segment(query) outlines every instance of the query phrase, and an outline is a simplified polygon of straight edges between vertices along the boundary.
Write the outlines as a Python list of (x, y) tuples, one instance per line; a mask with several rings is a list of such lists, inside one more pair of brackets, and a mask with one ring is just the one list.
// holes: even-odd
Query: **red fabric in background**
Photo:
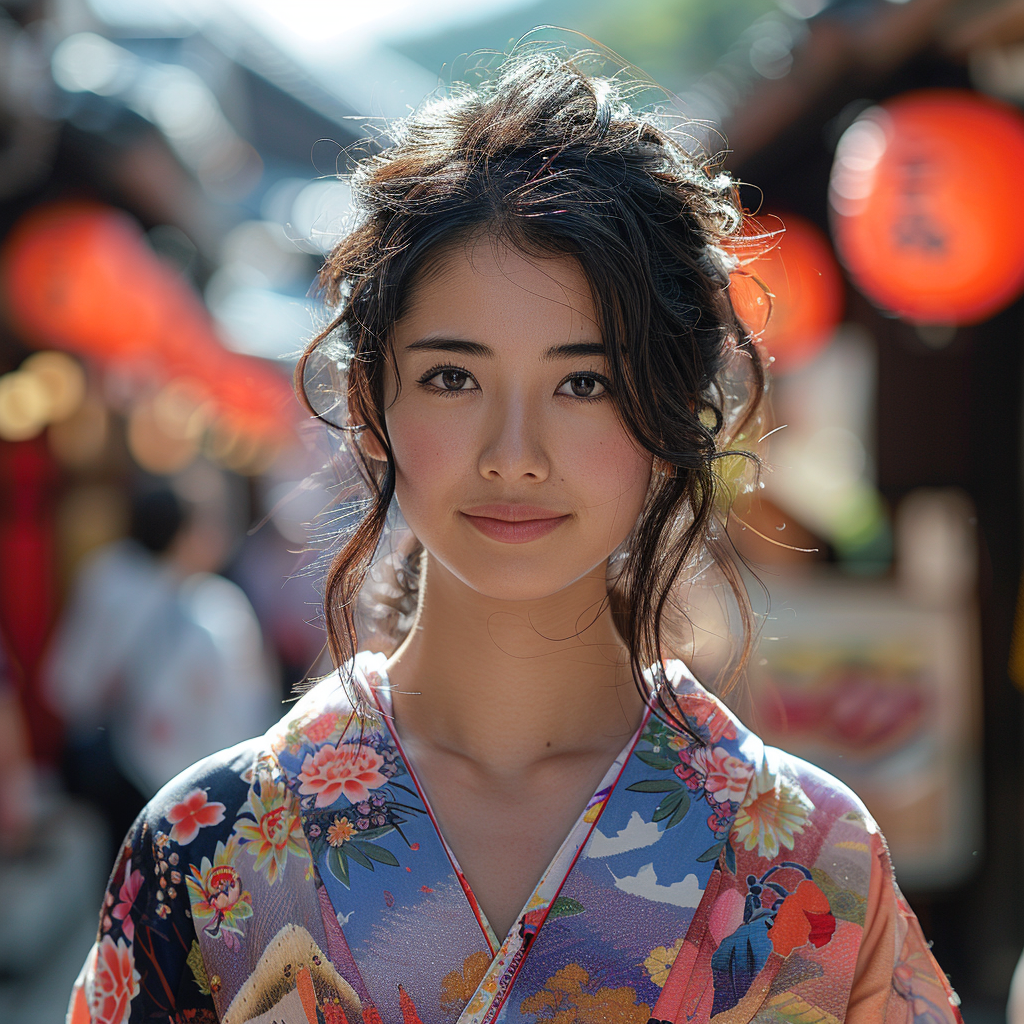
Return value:
[(56, 587), (53, 496), (58, 473), (41, 438), (30, 441), (0, 444), (0, 626), (9, 645), (9, 652), (21, 671), (15, 674), (29, 728), (33, 753), (37, 760), (54, 762), (59, 754), (62, 732), (61, 722), (44, 701), (39, 681), (40, 665), (56, 611)]

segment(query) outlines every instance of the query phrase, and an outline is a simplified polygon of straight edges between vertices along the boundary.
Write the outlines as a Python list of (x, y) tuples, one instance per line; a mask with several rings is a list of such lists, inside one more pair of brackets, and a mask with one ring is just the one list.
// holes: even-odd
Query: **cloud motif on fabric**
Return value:
[(626, 827), (610, 837), (604, 834), (596, 827), (585, 850), (585, 856), (589, 858), (602, 858), (650, 846), (658, 842), (664, 834), (657, 823), (644, 821), (639, 812), (633, 811)]
[(628, 894), (638, 896), (652, 901), (665, 903), (684, 908), (696, 908), (699, 904), (703, 893), (696, 875), (692, 873), (686, 875), (684, 879), (668, 885), (660, 884), (652, 862), (640, 868), (636, 875), (619, 878), (612, 873), (617, 888)]

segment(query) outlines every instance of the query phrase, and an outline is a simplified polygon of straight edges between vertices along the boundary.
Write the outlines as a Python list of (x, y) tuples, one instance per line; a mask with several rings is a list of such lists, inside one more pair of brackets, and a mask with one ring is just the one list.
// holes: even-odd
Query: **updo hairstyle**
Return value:
[[(323, 379), (310, 368), (326, 355), (338, 371), (329, 385), (347, 408), (345, 429), (368, 494), (366, 508), (338, 544), (325, 579), (325, 616), (330, 654), (343, 667), (358, 647), (357, 608), (361, 589), (394, 516), (395, 466), (385, 420), (385, 391), (393, 327), (403, 314), (417, 280), (455, 243), (486, 231), (496, 242), (535, 257), (570, 257), (578, 262), (591, 288), (606, 349), (615, 406), (625, 428), (654, 461), (650, 490), (635, 529), (611, 562), (609, 598), (640, 691), (673, 714), (657, 684), (661, 659), (681, 654), (679, 585), (698, 573), (714, 570), (735, 597), (744, 636), (730, 679), (740, 672), (751, 650), (753, 617), (739, 567), (721, 524), (744, 466), (756, 467), (757, 457), (744, 447), (765, 388), (765, 372), (757, 349), (728, 299), (730, 252), (742, 241), (744, 220), (733, 181), (687, 150), (686, 136), (657, 113), (635, 112), (626, 101), (638, 88), (636, 81), (587, 74), (593, 55), (545, 51), (520, 53), (506, 59), (481, 85), (453, 87), (392, 128), (390, 145), (358, 162), (350, 181), (358, 221), (328, 256), (318, 278), (319, 291), (335, 318), (313, 341), (296, 367), (296, 384), (312, 413), (324, 416)], [(406, 591), (415, 591), (417, 552), (408, 550), (398, 573)], [(369, 458), (362, 447), (369, 433), (387, 456), (384, 461)]]

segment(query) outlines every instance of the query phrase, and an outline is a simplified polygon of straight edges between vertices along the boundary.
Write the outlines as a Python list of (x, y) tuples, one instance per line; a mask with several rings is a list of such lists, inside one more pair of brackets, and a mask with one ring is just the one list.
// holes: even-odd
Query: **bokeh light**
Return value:
[(84, 398), (86, 390), (86, 376), (81, 364), (64, 353), (53, 351), (43, 351), (29, 356), (20, 367), (20, 372), (34, 376), (46, 390), (49, 406), (46, 419), (52, 423), (62, 421), (76, 412)]
[(76, 411), (71, 416), (50, 425), (47, 431), (47, 440), (50, 451), (58, 463), (70, 469), (83, 469), (100, 461), (106, 449), (110, 433), (110, 415), (106, 405), (97, 395), (87, 395)]
[(129, 415), (127, 426), (127, 443), (132, 456), (143, 469), (155, 474), (170, 474), (182, 470), (192, 462), (199, 452), (199, 445), (194, 437), (175, 436), (168, 432), (152, 400), (138, 403)]
[(6, 374), (0, 377), (0, 438), (10, 441), (26, 440), (39, 434), (45, 426), (50, 408), (50, 400), (45, 384), (33, 374), (19, 371)]

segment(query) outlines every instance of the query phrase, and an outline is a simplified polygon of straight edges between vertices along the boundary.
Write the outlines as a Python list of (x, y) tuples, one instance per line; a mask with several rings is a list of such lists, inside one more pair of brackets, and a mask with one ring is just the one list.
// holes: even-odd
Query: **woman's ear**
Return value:
[(379, 462), (387, 462), (387, 456), (383, 446), (374, 432), (366, 425), (349, 424), (349, 429), (355, 436), (356, 443), (362, 453), (367, 457)]

